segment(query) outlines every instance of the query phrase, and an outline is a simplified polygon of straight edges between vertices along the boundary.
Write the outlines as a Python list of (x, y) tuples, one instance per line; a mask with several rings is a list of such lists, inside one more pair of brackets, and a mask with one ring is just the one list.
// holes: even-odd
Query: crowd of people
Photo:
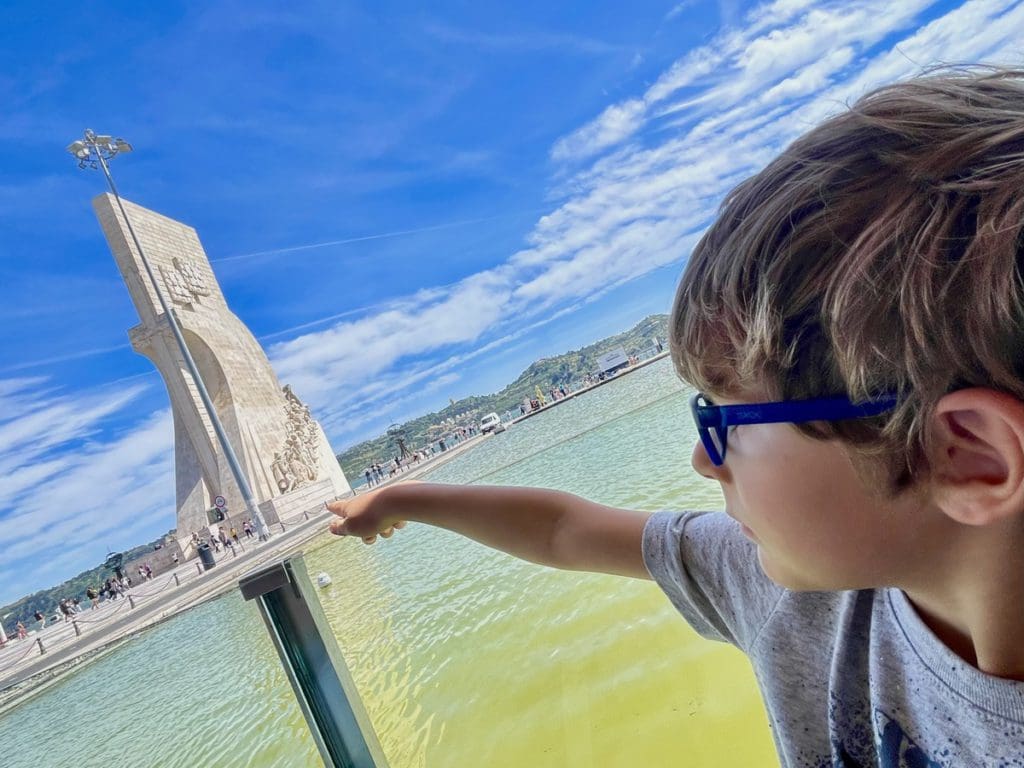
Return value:
[(425, 446), (414, 451), (407, 451), (382, 462), (376, 461), (367, 466), (362, 473), (367, 487), (373, 487), (410, 469), (463, 441), (477, 434), (480, 430), (474, 425), (453, 427), (449, 434)]
[[(235, 545), (241, 545), (239, 531), (234, 525), (227, 528), (221, 524), (216, 532), (210, 532), (205, 536), (200, 536), (199, 532), (192, 532), (192, 544), (197, 548), (204, 543), (209, 545), (216, 553), (229, 549), (233, 550)], [(250, 518), (245, 518), (242, 523), (242, 534), (248, 539), (255, 538), (255, 527)]]
[[(133, 584), (126, 574), (119, 577), (115, 574), (98, 585), (91, 585), (86, 588), (85, 595), (90, 602), (92, 611), (97, 608), (101, 600), (113, 600), (124, 596)], [(71, 622), (75, 616), (83, 611), (81, 597), (61, 597), (52, 613), (38, 609), (33, 612), (33, 617), (37, 630), (40, 631), (46, 627), (48, 622)], [(28, 628), (20, 619), (16, 624), (14, 638), (19, 639), (27, 638)], [(148, 563), (139, 566), (140, 580), (152, 579), (153, 574), (152, 569)]]
[[(126, 573), (113, 574), (101, 583), (87, 586), (84, 593), (90, 604), (90, 610), (97, 610), (101, 601), (118, 599), (124, 597), (133, 585), (132, 580)], [(255, 537), (255, 527), (250, 519), (246, 518), (242, 523), (241, 535), (236, 526), (219, 526), (216, 533), (209, 533), (208, 538), (200, 538), (199, 533), (193, 533), (193, 544), (208, 542), (216, 552), (231, 549), (240, 544), (241, 536), (250, 539)], [(40, 632), (48, 623), (72, 621), (75, 615), (83, 612), (82, 598), (76, 597), (61, 597), (54, 611), (35, 610), (33, 616), (35, 627)], [(154, 569), (148, 561), (137, 566), (138, 584), (154, 579)], [(26, 626), (27, 619), (17, 621), (12, 639), (23, 639), (27, 637), (32, 621)], [(173, 564), (177, 566), (180, 559), (176, 551), (172, 555)], [(0, 648), (4, 644), (0, 634)]]

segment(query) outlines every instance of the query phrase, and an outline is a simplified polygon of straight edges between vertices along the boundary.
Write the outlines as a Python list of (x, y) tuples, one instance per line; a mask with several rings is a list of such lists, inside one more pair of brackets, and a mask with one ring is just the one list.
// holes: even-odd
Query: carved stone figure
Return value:
[(310, 476), (314, 473), (305, 463), (302, 459), (296, 456), (289, 456), (288, 460), (289, 468), (295, 479), (293, 488), (301, 485), (310, 480), (315, 478)]
[(286, 433), (283, 450), (290, 471), (295, 478), (294, 482), (296, 486), (317, 480), (318, 475), (319, 457), (318, 434), (316, 422), (312, 418), (309, 408), (299, 400), (292, 390), (290, 385), (285, 385), (282, 390), (285, 397)]
[(271, 470), (276, 484), (279, 490), (283, 493), (287, 492), (293, 489), (295, 485), (295, 477), (292, 472), (286, 459), (278, 451), (274, 456), (274, 460), (271, 466)]

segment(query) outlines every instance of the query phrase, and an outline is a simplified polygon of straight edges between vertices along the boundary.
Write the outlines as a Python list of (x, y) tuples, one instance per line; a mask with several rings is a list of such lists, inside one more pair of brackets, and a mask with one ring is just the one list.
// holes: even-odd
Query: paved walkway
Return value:
[(289, 525), (286, 520), (283, 533), (275, 524), (276, 533), (266, 542), (243, 538), (233, 554), (227, 549), (215, 554), (216, 565), (208, 571), (202, 569), (197, 558), (190, 560), (173, 570), (133, 586), (124, 598), (102, 601), (94, 611), (87, 605), (68, 622), (48, 623), (44, 629), (30, 631), (26, 640), (11, 639), (0, 651), (0, 711), (51, 678), (60, 675), (76, 662), (93, 657), (99, 651), (200, 603), (236, 588), (238, 580), (250, 570), (293, 553), (306, 542), (324, 531), (330, 514), (322, 507), (307, 518), (300, 517)]

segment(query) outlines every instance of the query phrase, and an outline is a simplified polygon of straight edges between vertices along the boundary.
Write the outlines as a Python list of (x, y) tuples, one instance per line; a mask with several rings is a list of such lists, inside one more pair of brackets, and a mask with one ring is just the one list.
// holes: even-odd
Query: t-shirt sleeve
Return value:
[(756, 546), (743, 535), (738, 523), (724, 513), (690, 512), (659, 512), (648, 518), (643, 535), (643, 557), (648, 571), (689, 624), (703, 637), (733, 644), (747, 653), (785, 592), (764, 574), (758, 561)]

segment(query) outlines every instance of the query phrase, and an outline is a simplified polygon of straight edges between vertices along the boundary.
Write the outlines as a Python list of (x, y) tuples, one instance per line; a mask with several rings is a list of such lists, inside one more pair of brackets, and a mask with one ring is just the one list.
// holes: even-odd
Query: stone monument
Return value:
[[(194, 229), (122, 199), (134, 229), (168, 303), (173, 307), (182, 333), (268, 526), (317, 507), (324, 501), (352, 493), (319, 423), (288, 385), (282, 388), (261, 346), (240, 319), (230, 311)], [(132, 348), (152, 361), (162, 375), (170, 397), (174, 424), (177, 522), (177, 538), (186, 555), (193, 555), (192, 534), (220, 524), (240, 528), (247, 511), (214, 431), (113, 196), (107, 192), (94, 198), (93, 206), (142, 322), (128, 331)], [(227, 519), (221, 523), (210, 516), (217, 496), (226, 499)]]

